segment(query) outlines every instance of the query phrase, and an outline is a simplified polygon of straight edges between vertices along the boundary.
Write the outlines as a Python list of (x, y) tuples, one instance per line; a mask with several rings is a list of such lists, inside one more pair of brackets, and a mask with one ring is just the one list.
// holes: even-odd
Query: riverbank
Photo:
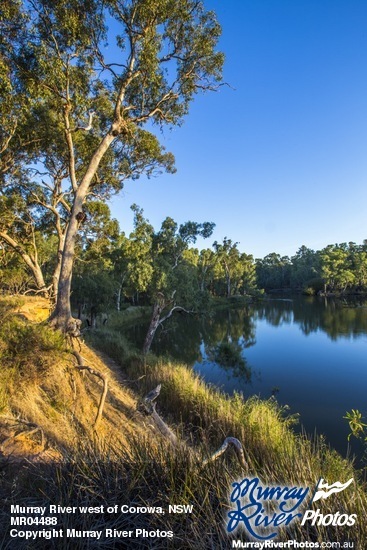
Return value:
[[(166, 359), (158, 359), (152, 353), (144, 359), (135, 352), (128, 354), (123, 335), (97, 333), (92, 334), (94, 345), (114, 356), (134, 388), (140, 395), (144, 395), (158, 384), (163, 384), (158, 404), (161, 414), (175, 426), (181, 438), (197, 448), (201, 448), (203, 453), (210, 454), (219, 447), (226, 435), (231, 435), (243, 442), (250, 471), (268, 483), (292, 483), (311, 487), (321, 478), (330, 481), (356, 479), (355, 491), (352, 501), (346, 494), (340, 493), (333, 502), (321, 502), (319, 506), (323, 513), (330, 513), (333, 506), (349, 514), (363, 515), (367, 503), (362, 471), (356, 473), (351, 462), (342, 458), (338, 453), (326, 445), (322, 437), (311, 439), (294, 432), (293, 428), (297, 420), (296, 416), (288, 416), (286, 407), (280, 407), (274, 398), (264, 400), (254, 397), (246, 400), (239, 394), (229, 397), (205, 382), (184, 364)], [(342, 534), (339, 528), (336, 536), (331, 529), (318, 528), (313, 536), (306, 529), (296, 526), (293, 538), (300, 540), (345, 540), (351, 537), (346, 528)], [(228, 481), (228, 474), (236, 475), (236, 463), (231, 461), (232, 471), (228, 469), (228, 464), (224, 463), (220, 470)], [(361, 520), (361, 532), (358, 538), (365, 545), (366, 530)]]
[[(1, 513), (2, 533), (8, 533), (10, 504), (41, 506), (55, 504), (66, 506), (86, 505), (95, 508), (117, 503), (129, 506), (162, 507), (163, 511), (173, 504), (193, 506), (191, 514), (97, 514), (60, 514), (60, 528), (91, 530), (95, 528), (127, 530), (141, 529), (172, 532), (174, 537), (155, 540), (155, 548), (231, 548), (230, 537), (225, 528), (225, 517), (230, 507), (229, 494), (232, 482), (245, 476), (258, 477), (268, 485), (279, 484), (314, 488), (321, 477), (329, 482), (355, 480), (352, 487), (316, 504), (323, 514), (357, 514), (353, 530), (346, 525), (303, 526), (296, 521), (285, 531), (281, 529), (277, 540), (320, 541), (355, 540), (359, 549), (366, 548), (367, 536), (366, 518), (367, 498), (361, 474), (354, 470), (352, 464), (327, 447), (321, 440), (311, 441), (292, 432), (293, 418), (289, 418), (274, 400), (244, 399), (238, 394), (230, 398), (205, 384), (185, 365), (158, 359), (151, 354), (145, 359), (115, 339), (113, 333), (89, 332), (99, 353), (83, 345), (81, 353), (88, 365), (109, 377), (109, 390), (101, 423), (97, 430), (92, 427), (101, 389), (95, 380), (78, 372), (63, 340), (44, 326), (23, 318), (20, 308), (2, 308), (3, 323), (0, 328), (0, 350), (3, 373), (0, 390), (1, 406), (3, 482), (0, 495), (7, 504)], [(159, 383), (162, 387), (156, 408), (183, 444), (175, 448), (153, 427), (150, 418), (137, 413), (138, 401)], [(226, 455), (204, 467), (201, 460), (213, 453), (227, 436), (237, 437), (243, 444), (249, 471), (243, 472), (235, 457)], [(47, 443), (44, 456), (36, 452), (5, 456), (5, 449), (22, 440), (29, 446), (42, 446), (42, 436)], [(69, 548), (56, 540), (12, 541), (12, 548)], [(111, 548), (116, 541), (107, 539), (102, 541), (88, 541), (88, 548)], [(148, 548), (152, 540), (130, 539), (130, 548)], [(74, 539), (73, 549), (86, 548), (85, 541)], [(40, 429), (32, 434), (31, 425)]]

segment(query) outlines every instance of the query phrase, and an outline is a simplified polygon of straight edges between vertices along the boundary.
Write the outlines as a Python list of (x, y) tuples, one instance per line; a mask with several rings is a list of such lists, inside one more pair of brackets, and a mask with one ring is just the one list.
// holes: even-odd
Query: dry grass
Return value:
[[(0, 384), (0, 426), (5, 440), (25, 431), (24, 421), (42, 428), (47, 445), (61, 451), (76, 449), (83, 438), (96, 438), (101, 442), (115, 438), (127, 447), (131, 434), (139, 434), (144, 428), (141, 417), (136, 414), (136, 399), (128, 389), (122, 385), (121, 369), (111, 360), (83, 345), (81, 353), (86, 364), (107, 375), (109, 390), (102, 420), (98, 429), (98, 434), (94, 433), (93, 427), (101, 392), (101, 386), (99, 381), (85, 372), (80, 372), (75, 368), (76, 360), (66, 349), (64, 340), (46, 327), (24, 319), (22, 312), (27, 310), (31, 319), (38, 319), (38, 314), (32, 315), (32, 303), (39, 309), (43, 302), (39, 299), (35, 302), (27, 300), (26, 304), (10, 303), (7, 308), (3, 305), (3, 321), (0, 337), (0, 358), (3, 374)], [(11, 448), (8, 443), (7, 451), (4, 447), (2, 452), (8, 456)], [(35, 443), (30, 440), (29, 448)], [(14, 446), (13, 459), (16, 454)]]
[[(194, 513), (185, 515), (81, 514), (60, 516), (61, 526), (85, 530), (110, 528), (124, 530), (137, 528), (171, 530), (175, 533), (174, 539), (129, 539), (129, 548), (181, 549), (230, 548), (230, 539), (224, 528), (224, 517), (229, 508), (228, 497), (231, 483), (245, 474), (232, 455), (226, 456), (204, 468), (200, 459), (215, 450), (226, 436), (235, 436), (243, 442), (249, 467), (248, 476), (259, 476), (267, 484), (290, 484), (314, 487), (320, 476), (331, 482), (355, 478), (354, 488), (333, 496), (332, 504), (324, 500), (319, 506), (324, 513), (338, 512), (358, 515), (353, 531), (347, 527), (302, 527), (297, 523), (287, 532), (281, 532), (278, 541), (293, 538), (300, 541), (341, 541), (353, 538), (360, 550), (367, 548), (367, 499), (364, 486), (351, 464), (318, 440), (313, 442), (293, 433), (291, 426), (294, 419), (286, 417), (275, 401), (245, 400), (239, 395), (229, 398), (205, 384), (185, 366), (150, 358), (146, 362), (133, 353), (129, 358), (123, 355), (121, 348), (128, 349), (126, 342), (118, 342), (116, 332), (108, 340), (100, 336), (98, 342), (106, 342), (120, 363), (83, 345), (81, 354), (86, 364), (109, 376), (109, 391), (102, 420), (97, 433), (92, 429), (102, 387), (96, 379), (75, 369), (75, 358), (66, 350), (64, 341), (45, 327), (20, 317), (19, 307), (0, 302), (3, 321), (0, 327), (0, 358), (3, 375), (0, 382), (0, 439), (3, 471), (0, 487), (0, 497), (7, 505), (0, 514), (4, 534), (9, 529), (9, 504), (44, 505), (57, 502), (65, 506), (98, 506), (109, 503), (160, 506), (167, 508), (169, 504), (194, 504)], [(165, 419), (171, 422), (186, 443), (177, 450), (168, 445), (136, 410), (137, 394), (144, 395), (159, 383), (163, 384), (158, 406)], [(6, 535), (0, 544), (3, 549), (70, 548), (70, 540), (7, 541)], [(98, 542), (73, 539), (73, 549), (123, 547), (113, 539)], [(126, 380), (133, 380), (134, 393), (127, 389)], [(26, 457), (28, 461), (19, 469), (19, 462)]]

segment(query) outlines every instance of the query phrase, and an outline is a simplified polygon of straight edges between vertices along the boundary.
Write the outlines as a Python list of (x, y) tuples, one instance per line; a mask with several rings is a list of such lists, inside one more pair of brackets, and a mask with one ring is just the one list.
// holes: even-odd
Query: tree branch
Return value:
[(248, 465), (245, 459), (243, 447), (241, 443), (237, 438), (231, 437), (227, 437), (224, 441), (220, 448), (216, 451), (208, 458), (203, 461), (202, 465), (205, 466), (210, 462), (217, 460), (220, 456), (226, 452), (229, 447), (233, 447), (236, 453), (239, 462), (241, 466), (244, 470), (248, 470)]
[(94, 428), (96, 429), (100, 420), (102, 416), (103, 410), (104, 405), (108, 390), (108, 380), (107, 376), (100, 372), (88, 366), (83, 364), (83, 359), (79, 353), (74, 350), (73, 349), (72, 354), (76, 357), (78, 364), (76, 368), (79, 370), (87, 370), (91, 374), (97, 377), (102, 380), (103, 386), (102, 394), (101, 395), (97, 413), (94, 424)]
[(96, 114), (96, 112), (92, 110), (90, 110), (89, 113), (89, 117), (88, 124), (86, 127), (78, 126), (76, 127), (75, 131), (80, 130), (89, 131), (92, 129), (92, 125), (93, 119)]
[(159, 320), (159, 324), (163, 324), (167, 319), (171, 317), (175, 310), (176, 311), (183, 311), (188, 314), (192, 314), (194, 312), (191, 310), (186, 310), (184, 307), (180, 306), (174, 306), (167, 315), (162, 318)]
[[(161, 383), (155, 389), (148, 393), (146, 397), (142, 400), (138, 406), (138, 410), (144, 414), (152, 417), (158, 429), (168, 440), (174, 447), (178, 447), (182, 443), (163, 420), (156, 411), (156, 405), (155, 401), (159, 396), (161, 389)], [(228, 448), (233, 447), (236, 453), (240, 465), (246, 472), (248, 469), (248, 465), (246, 461), (242, 444), (237, 438), (231, 437), (227, 437), (224, 441), (220, 448), (206, 459), (202, 461), (202, 466), (204, 467), (209, 463), (215, 461), (228, 450)], [(187, 447), (190, 452), (194, 452), (197, 458), (198, 452), (189, 447)]]
[(159, 415), (156, 411), (156, 403), (154, 402), (160, 394), (161, 384), (159, 384), (155, 389), (148, 393), (138, 406), (138, 410), (144, 414), (152, 417), (156, 425), (159, 430), (169, 441), (173, 446), (178, 446), (178, 441), (177, 437)]

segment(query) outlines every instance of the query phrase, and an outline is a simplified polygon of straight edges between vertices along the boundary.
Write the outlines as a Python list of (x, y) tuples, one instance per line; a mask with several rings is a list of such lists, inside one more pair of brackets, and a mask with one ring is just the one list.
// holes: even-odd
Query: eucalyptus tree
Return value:
[(290, 281), (292, 288), (301, 288), (311, 283), (315, 284), (320, 276), (320, 262), (319, 253), (303, 245), (297, 250), (295, 255), (291, 257), (291, 276)]
[(0, 222), (0, 236), (3, 254), (11, 257), (14, 251), (21, 258), (26, 267), (27, 271), (31, 273), (37, 291), (47, 296), (48, 292), (42, 268), (42, 261), (39, 253), (38, 246), (40, 237), (37, 232), (37, 222), (32, 212), (27, 209), (27, 201), (21, 193), (13, 193), (11, 194), (0, 195), (0, 209), (1, 213)]
[(355, 281), (357, 285), (358, 285), (360, 289), (365, 289), (367, 284), (367, 249), (365, 245), (361, 245), (353, 249), (352, 256), (352, 260), (353, 270), (355, 277)]
[[(75, 251), (79, 230), (85, 218), (85, 202), (97, 198), (103, 200), (120, 190), (126, 178), (135, 178), (144, 173), (150, 175), (160, 170), (174, 171), (174, 157), (159, 143), (154, 127), (179, 125), (188, 112), (190, 103), (198, 91), (215, 89), (220, 85), (223, 55), (216, 50), (220, 27), (214, 14), (205, 10), (202, 2), (194, 0), (69, 0), (18, 0), (19, 12), (23, 19), (22, 34), (12, 37), (8, 66), (12, 67), (12, 78), (18, 95), (24, 94), (32, 99), (29, 103), (24, 127), (30, 136), (24, 147), (29, 169), (33, 170), (31, 182), (38, 187), (32, 194), (42, 216), (53, 217), (53, 224), (62, 223), (57, 254), (60, 260), (57, 284), (57, 300), (51, 323), (66, 331), (71, 321), (70, 293)], [(18, 184), (17, 179), (11, 179), (14, 189)]]
[(13, 56), (13, 44), (25, 37), (23, 32), (26, 18), (21, 9), (21, 3), (15, 0), (2, 0), (0, 7), (0, 123), (0, 182), (3, 183), (5, 175), (14, 169), (23, 156), (23, 146), (26, 141), (28, 146), (27, 137), (20, 129), (23, 125), (26, 118), (27, 109), (31, 102), (27, 94), (17, 86), (15, 75), (16, 69)]
[(199, 256), (197, 264), (198, 270), (199, 284), (201, 292), (204, 292), (207, 288), (207, 286), (212, 284), (214, 275), (214, 269), (216, 261), (216, 257), (214, 251), (210, 249), (202, 249), (199, 254)]
[(236, 289), (242, 294), (246, 294), (256, 289), (257, 288), (256, 273), (256, 268), (253, 256), (251, 254), (241, 253), (239, 258), (240, 270), (239, 268), (240, 277), (237, 282)]
[(226, 283), (226, 296), (230, 297), (236, 289), (242, 273), (242, 268), (240, 258), (241, 254), (237, 247), (238, 243), (231, 240), (225, 237), (222, 244), (215, 241), (213, 244), (218, 264), (222, 268)]
[(273, 252), (267, 255), (262, 259), (258, 259), (256, 262), (256, 268), (259, 288), (272, 289), (279, 289), (288, 288), (290, 285), (290, 279), (292, 266), (290, 258)]
[(355, 276), (348, 247), (345, 242), (340, 244), (329, 245), (320, 251), (321, 267), (321, 274), (324, 281), (324, 287), (325, 291), (330, 290), (345, 291), (347, 287), (353, 285), (355, 281)]
[(26, 265), (21, 261), (15, 252), (7, 251), (2, 247), (0, 247), (0, 293), (19, 294), (26, 292), (29, 287), (30, 281), (30, 276), (26, 269)]
[(114, 266), (113, 273), (116, 289), (115, 293), (116, 299), (116, 309), (120, 311), (121, 299), (123, 294), (131, 299), (133, 303), (137, 303), (139, 294), (147, 291), (153, 273), (152, 256), (152, 246), (154, 231), (153, 227), (148, 220), (144, 218), (143, 211), (138, 205), (134, 204), (130, 207), (134, 213), (134, 229), (127, 238), (124, 234), (120, 235), (118, 245), (113, 252), (111, 258)]
[(148, 288), (153, 305), (152, 316), (143, 347), (143, 353), (146, 354), (150, 348), (158, 327), (176, 311), (186, 311), (195, 309), (199, 290), (197, 286), (197, 270), (195, 265), (190, 262), (191, 256), (188, 252), (190, 244), (194, 244), (199, 236), (206, 238), (211, 237), (215, 224), (211, 222), (200, 223), (189, 221), (179, 226), (172, 218), (167, 217), (163, 222), (159, 231), (153, 235), (151, 252), (152, 262), (152, 276)]
[(32, 100), (20, 86), (17, 77), (16, 65), (14, 53), (16, 46), (25, 36), (24, 29), (27, 19), (21, 8), (21, 3), (13, 0), (4, 0), (0, 6), (0, 209), (1, 213), (0, 222), (0, 238), (2, 255), (6, 261), (13, 263), (14, 252), (24, 262), (25, 274), (29, 273), (33, 279), (35, 289), (46, 295), (48, 294), (37, 247), (37, 226), (39, 222), (29, 208), (28, 198), (21, 186), (13, 187), (10, 182), (15, 178), (20, 183), (24, 183), (28, 177), (23, 165), (26, 158), (25, 150), (30, 150), (35, 144), (35, 138), (26, 130), (28, 110), (32, 104)]

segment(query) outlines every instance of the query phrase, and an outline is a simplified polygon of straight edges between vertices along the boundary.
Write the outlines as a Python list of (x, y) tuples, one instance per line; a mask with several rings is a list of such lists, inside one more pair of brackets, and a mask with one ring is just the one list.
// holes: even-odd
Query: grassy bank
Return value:
[[(365, 489), (352, 465), (318, 440), (312, 442), (292, 432), (293, 418), (289, 418), (274, 400), (243, 399), (240, 395), (229, 398), (205, 384), (184, 365), (158, 360), (151, 355), (145, 361), (118, 332), (105, 328), (88, 333), (95, 347), (109, 356), (97, 355), (83, 345), (82, 353), (89, 365), (109, 375), (109, 393), (101, 425), (96, 433), (93, 429), (93, 421), (100, 391), (98, 383), (76, 371), (64, 341), (45, 327), (25, 319), (19, 308), (3, 303), (0, 331), (0, 357), (3, 375), (0, 386), (2, 408), (0, 418), (2, 447), (0, 496), (5, 504), (0, 513), (2, 548), (70, 548), (70, 540), (28, 541), (7, 538), (10, 504), (40, 506), (50, 504), (96, 506), (106, 505), (160, 506), (166, 510), (169, 504), (193, 504), (192, 514), (80, 514), (60, 516), (58, 528), (93, 529), (137, 529), (173, 531), (175, 538), (129, 539), (129, 548), (230, 548), (230, 538), (225, 530), (224, 518), (229, 508), (230, 483), (246, 475), (260, 477), (264, 483), (314, 487), (321, 476), (330, 483), (356, 478), (353, 486), (320, 503), (321, 513), (358, 514), (355, 526), (302, 527), (297, 521), (286, 532), (281, 529), (278, 540), (295, 539), (299, 541), (355, 541), (359, 550), (367, 547), (367, 528), (365, 522), (367, 503)], [(149, 419), (136, 412), (138, 400), (159, 383), (163, 384), (158, 403), (158, 410), (185, 443), (175, 449), (162, 437)], [(237, 437), (243, 444), (249, 469), (244, 473), (233, 455), (229, 453), (204, 467), (201, 460), (215, 451), (227, 436)], [(72, 540), (72, 548), (116, 548), (116, 539), (97, 541)], [(24, 442), (23, 454), (14, 450), (22, 437)], [(31, 433), (30, 424), (38, 426), (41, 431)], [(35, 446), (42, 447), (42, 436), (47, 443), (37, 454)], [(13, 445), (13, 454), (5, 453)]]
[[(207, 385), (185, 365), (158, 359), (151, 355), (144, 360), (131, 348), (124, 337), (116, 332), (112, 334), (105, 330), (91, 334), (94, 345), (113, 355), (134, 388), (142, 396), (161, 382), (162, 388), (158, 406), (163, 415), (175, 424), (180, 435), (192, 446), (200, 449), (203, 456), (218, 448), (226, 436), (236, 437), (243, 443), (250, 472), (270, 484), (290, 484), (314, 487), (321, 477), (332, 483), (337, 480), (345, 481), (353, 477), (356, 481), (352, 494), (343, 492), (333, 496), (332, 509), (330, 501), (321, 501), (319, 507), (323, 514), (337, 511), (348, 514), (357, 513), (358, 525), (354, 527), (352, 536), (349, 528), (319, 527), (311, 532), (296, 526), (297, 536), (300, 540), (357, 540), (359, 548), (366, 548), (367, 529), (364, 520), (367, 508), (366, 494), (361, 472), (357, 473), (352, 464), (326, 445), (321, 437), (311, 440), (305, 436), (295, 434), (291, 427), (298, 419), (287, 415), (287, 411), (281, 408), (274, 399), (261, 400), (256, 397), (244, 400), (241, 395), (227, 396)], [(217, 471), (225, 472), (229, 484), (239, 472), (235, 463), (223, 461), (214, 467)]]

